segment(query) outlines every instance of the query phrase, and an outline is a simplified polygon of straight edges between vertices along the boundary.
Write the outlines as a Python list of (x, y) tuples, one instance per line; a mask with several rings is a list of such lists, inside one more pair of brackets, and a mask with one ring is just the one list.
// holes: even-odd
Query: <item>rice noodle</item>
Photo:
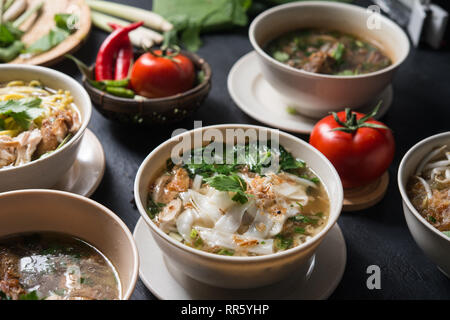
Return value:
[(427, 194), (427, 198), (430, 199), (432, 199), (432, 192), (430, 186), (423, 178), (419, 176), (415, 176), (422, 184), (423, 185), (425, 189)]
[(199, 191), (200, 187), (201, 189), (202, 180), (203, 182), (203, 177), (199, 175), (195, 175), (192, 186), (192, 189), (196, 191)]
[(447, 145), (445, 145), (441, 147), (435, 150), (434, 150), (430, 153), (420, 162), (418, 166), (415, 174), (416, 176), (420, 176), (421, 175), (424, 168), (428, 163), (431, 160), (438, 155), (444, 150), (447, 148)]

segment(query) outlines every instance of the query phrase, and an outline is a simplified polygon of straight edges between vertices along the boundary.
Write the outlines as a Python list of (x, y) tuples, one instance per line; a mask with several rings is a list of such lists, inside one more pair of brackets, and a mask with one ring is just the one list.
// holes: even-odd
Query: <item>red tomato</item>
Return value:
[(182, 54), (167, 54), (167, 52), (158, 50), (144, 54), (136, 61), (132, 69), (130, 82), (133, 90), (139, 95), (150, 98), (166, 97), (184, 92), (192, 88), (195, 80), (195, 69), (191, 60)]
[[(351, 188), (363, 186), (377, 179), (387, 170), (393, 159), (395, 148), (395, 143), (391, 130), (387, 128), (384, 124), (373, 119), (372, 116), (376, 114), (378, 108), (368, 116), (356, 112), (352, 112), (348, 109), (344, 112), (335, 113), (322, 119), (317, 123), (312, 132), (310, 138), (310, 144), (323, 153), (331, 162), (335, 167), (339, 174), (344, 188)], [(337, 115), (340, 123), (335, 120)], [(339, 130), (332, 130), (337, 128), (342, 128)]]

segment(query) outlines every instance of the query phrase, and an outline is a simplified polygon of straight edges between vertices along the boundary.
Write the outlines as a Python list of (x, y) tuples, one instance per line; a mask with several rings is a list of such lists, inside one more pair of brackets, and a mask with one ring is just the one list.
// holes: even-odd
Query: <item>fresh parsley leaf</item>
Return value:
[(429, 215), (428, 218), (429, 221), (433, 223), (436, 223), (437, 221), (433, 216)]
[(151, 198), (148, 199), (147, 208), (147, 213), (151, 219), (154, 219), (156, 215), (160, 213), (162, 209), (165, 205), (166, 204), (157, 202), (159, 203), (154, 202)]
[(23, 98), (25, 99), (0, 101), (0, 115), (7, 116), (11, 116), (21, 128), (25, 130), (29, 129), (29, 127), (32, 121), (41, 116), (44, 111), (45, 110), (40, 107), (41, 103), (41, 99), (37, 98)]

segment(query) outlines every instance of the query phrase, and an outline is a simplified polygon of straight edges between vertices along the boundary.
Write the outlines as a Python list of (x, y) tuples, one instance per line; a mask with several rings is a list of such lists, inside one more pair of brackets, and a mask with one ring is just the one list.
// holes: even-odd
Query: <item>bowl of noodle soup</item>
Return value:
[(403, 210), (408, 227), (415, 241), (429, 259), (435, 263), (446, 276), (450, 278), (450, 258), (448, 254), (450, 250), (450, 145), (450, 132), (445, 132), (425, 139), (416, 144), (406, 153), (401, 162), (398, 173), (398, 183), (403, 202)]
[[(140, 167), (135, 180), (135, 198), (138, 209), (161, 250), (167, 263), (197, 280), (215, 286), (227, 288), (253, 288), (275, 283), (295, 273), (306, 273), (316, 249), (338, 218), (342, 209), (343, 194), (341, 181), (333, 166), (319, 151), (300, 139), (277, 130), (252, 125), (218, 125), (185, 132), (166, 141), (149, 154)], [(222, 138), (214, 138), (216, 145), (231, 146), (230, 150), (239, 150), (241, 145), (247, 153), (247, 146), (256, 141), (261, 146), (259, 138), (247, 137), (244, 143), (228, 141), (228, 132), (256, 132), (258, 137), (272, 137), (278, 134), (278, 145), (271, 144), (254, 158), (245, 153), (244, 161), (229, 165), (222, 160), (210, 166), (206, 161), (199, 165), (189, 161), (171, 164), (173, 154), (186, 154), (201, 149), (204, 153), (212, 143), (208, 133), (214, 132), (222, 134)], [(269, 157), (278, 158), (279, 166), (273, 168), (265, 161)], [(179, 148), (180, 142), (184, 145), (183, 152)], [(216, 151), (214, 159), (219, 159)]]
[(89, 96), (80, 84), (75, 80), (60, 72), (43, 67), (20, 65), (0, 65), (0, 192), (22, 189), (39, 188), (51, 188), (70, 168), (74, 162), (85, 131), (91, 116), (92, 106)]

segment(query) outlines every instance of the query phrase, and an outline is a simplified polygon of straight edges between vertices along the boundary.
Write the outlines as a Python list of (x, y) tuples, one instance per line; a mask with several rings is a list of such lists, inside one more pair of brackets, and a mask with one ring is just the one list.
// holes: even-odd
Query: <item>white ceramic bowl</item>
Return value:
[[(280, 144), (298, 158), (304, 159), (307, 163), (322, 180), (330, 198), (331, 209), (327, 225), (312, 239), (301, 245), (283, 252), (263, 256), (251, 257), (241, 257), (225, 256), (209, 253), (189, 247), (175, 240), (162, 231), (148, 216), (145, 209), (150, 185), (161, 173), (165, 166), (166, 160), (170, 158), (172, 149), (183, 139), (190, 138), (192, 142), (197, 134), (202, 138), (202, 130), (218, 130), (223, 133), (228, 129), (253, 129), (257, 132), (264, 131), (268, 132), (268, 136), (277, 130), (257, 126), (243, 125), (218, 125), (193, 130), (179, 135), (163, 143), (148, 155), (140, 167), (137, 174), (134, 191), (136, 203), (141, 215), (150, 229), (155, 241), (161, 249), (167, 263), (172, 265), (196, 280), (215, 286), (231, 288), (250, 288), (262, 286), (274, 283), (290, 275), (294, 272), (301, 272), (309, 262), (317, 247), (338, 219), (341, 211), (343, 199), (343, 190), (339, 176), (333, 166), (320, 152), (304, 141), (287, 133), (279, 132)], [(199, 148), (202, 142), (198, 140), (189, 145)]]
[[(264, 12), (254, 19), (249, 29), (249, 37), (252, 45), (257, 54), (262, 73), (265, 79), (281, 94), (280, 98), (288, 105), (296, 108), (298, 112), (310, 117), (319, 118), (325, 116), (331, 111), (337, 111), (347, 107), (356, 109), (372, 101), (389, 85), (395, 72), (408, 55), (410, 47), (408, 38), (401, 28), (384, 16), (378, 15), (379, 29), (369, 29), (367, 23), (373, 13), (361, 7), (353, 5), (326, 1), (306, 1), (304, 2), (295, 2), (275, 7)], [(392, 65), (376, 72), (353, 76), (337, 76), (313, 73), (291, 67), (279, 62), (266, 53), (264, 49), (268, 42), (287, 32), (303, 28), (323, 28), (353, 34), (377, 44), (393, 61)]]
[(445, 235), (426, 221), (414, 207), (407, 195), (406, 187), (408, 180), (414, 173), (421, 160), (434, 149), (443, 145), (450, 145), (450, 132), (438, 134), (421, 141), (415, 145), (406, 153), (401, 162), (398, 173), (398, 183), (403, 202), (403, 210), (408, 227), (414, 239), (418, 245), (423, 251), (438, 267), (443, 273), (450, 277), (450, 238)]
[(126, 225), (111, 211), (97, 202), (81, 196), (65, 192), (50, 190), (19, 190), (0, 194), (0, 237), (27, 232), (40, 232), (44, 231), (64, 233), (86, 241), (102, 252), (112, 263), (118, 272), (121, 283), (123, 300), (129, 299), (134, 290), (138, 275), (139, 262), (137, 249), (132, 236)]
[(38, 80), (44, 85), (50, 88), (66, 90), (70, 91), (81, 115), (81, 127), (72, 139), (64, 146), (47, 157), (39, 159), (18, 167), (6, 168), (0, 169), (0, 192), (21, 189), (44, 188), (52, 188), (62, 176), (68, 171), (75, 161), (85, 130), (90, 120), (92, 109), (91, 102), (89, 96), (82, 86), (74, 79), (60, 72), (48, 68), (35, 66), (6, 64), (0, 64), (0, 83), (3, 83), (15, 80), (22, 80), (27, 82), (33, 80)]

